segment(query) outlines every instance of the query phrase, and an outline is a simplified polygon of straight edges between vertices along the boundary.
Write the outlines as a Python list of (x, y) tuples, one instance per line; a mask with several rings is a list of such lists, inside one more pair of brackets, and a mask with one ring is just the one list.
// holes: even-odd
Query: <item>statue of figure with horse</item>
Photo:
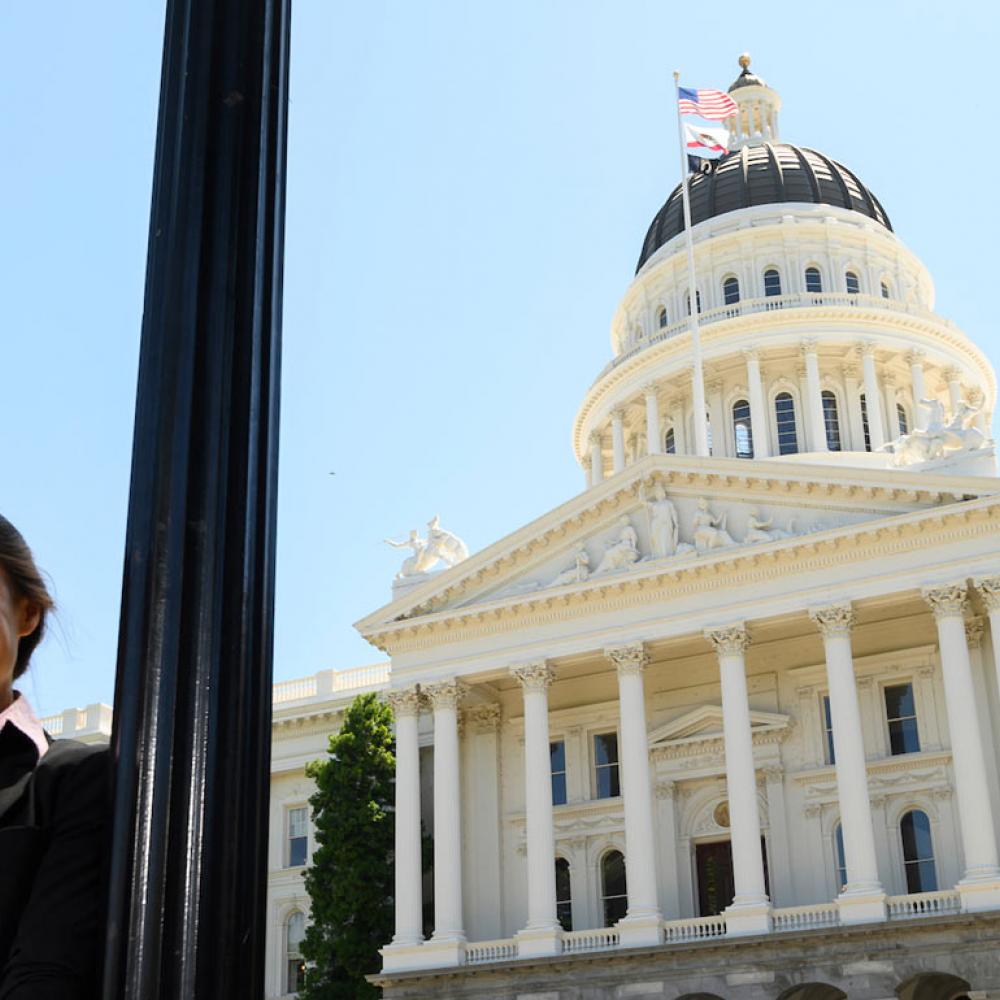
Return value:
[(453, 566), (467, 558), (469, 553), (465, 543), (454, 534), (440, 527), (440, 518), (436, 514), (428, 524), (428, 533), (426, 538), (422, 538), (416, 529), (411, 530), (407, 539), (400, 542), (385, 538), (385, 543), (395, 548), (410, 548), (413, 554), (406, 558), (396, 576), (397, 580), (427, 573), (436, 568), (439, 562), (449, 567)]

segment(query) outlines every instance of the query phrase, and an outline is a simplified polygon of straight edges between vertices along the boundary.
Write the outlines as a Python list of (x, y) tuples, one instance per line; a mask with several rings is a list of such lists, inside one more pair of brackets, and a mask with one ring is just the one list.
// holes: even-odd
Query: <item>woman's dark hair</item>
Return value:
[(30, 549), (21, 534), (7, 519), (0, 515), (0, 568), (6, 575), (15, 597), (26, 599), (39, 610), (39, 623), (31, 634), (21, 637), (19, 641), (13, 678), (19, 678), (26, 670), (32, 654), (44, 635), (47, 614), (54, 606), (54, 602), (36, 565)]

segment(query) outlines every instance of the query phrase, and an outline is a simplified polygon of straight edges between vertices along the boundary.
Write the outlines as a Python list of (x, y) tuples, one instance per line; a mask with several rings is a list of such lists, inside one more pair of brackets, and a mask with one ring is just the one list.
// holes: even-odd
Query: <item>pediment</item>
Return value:
[[(723, 717), (721, 705), (703, 705), (689, 711), (652, 731), (648, 738), (650, 750), (665, 749), (718, 740), (723, 737)], [(789, 728), (790, 720), (787, 715), (751, 710), (750, 715), (752, 736), (783, 732)]]
[(757, 553), (840, 532), (1000, 492), (1000, 480), (921, 474), (903, 471), (812, 466), (776, 461), (705, 460), (686, 456), (649, 456), (622, 473), (587, 491), (450, 569), (433, 574), (355, 625), (365, 636), (388, 625), (453, 611), (554, 598), (585, 589), (698, 566), (701, 562)]

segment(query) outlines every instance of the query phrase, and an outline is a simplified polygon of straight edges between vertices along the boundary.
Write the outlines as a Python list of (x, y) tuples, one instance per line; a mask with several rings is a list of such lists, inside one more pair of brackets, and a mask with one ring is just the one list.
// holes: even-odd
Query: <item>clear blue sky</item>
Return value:
[[(379, 659), (350, 624), (385, 601), (400, 556), (381, 543), (439, 514), (475, 551), (578, 492), (583, 482), (570, 449), (570, 425), (582, 392), (609, 357), (609, 319), (630, 278), (648, 222), (678, 179), (669, 71), (680, 66), (688, 86), (725, 87), (736, 77), (738, 53), (751, 50), (754, 69), (783, 94), (782, 137), (819, 148), (854, 168), (882, 199), (901, 238), (925, 260), (937, 282), (938, 305), (1000, 362), (995, 308), (998, 230), (995, 13), (986, 3), (841, 2), (834, 5), (523, 0), (449, 2), (295, 0), (293, 36), (279, 541), (276, 677), (287, 678)], [(23, 530), (54, 585), (61, 612), (24, 688), (43, 714), (112, 697), (133, 408), (164, 4), (117, 0), (95, 5), (36, 0), (0, 5), (0, 169), (4, 427), (0, 509)]]

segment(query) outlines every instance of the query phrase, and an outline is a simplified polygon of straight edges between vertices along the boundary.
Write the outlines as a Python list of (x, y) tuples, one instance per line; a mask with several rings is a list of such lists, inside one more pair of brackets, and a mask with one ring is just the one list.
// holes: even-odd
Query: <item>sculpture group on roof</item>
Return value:
[(435, 569), (440, 562), (451, 567), (466, 559), (469, 553), (465, 543), (453, 533), (441, 528), (439, 516), (435, 515), (428, 523), (428, 533), (426, 538), (422, 538), (416, 529), (411, 530), (407, 539), (401, 542), (390, 539), (384, 539), (385, 543), (395, 548), (409, 548), (414, 553), (405, 559), (396, 576), (398, 580), (425, 574)]
[(956, 406), (950, 421), (946, 422), (943, 403), (935, 399), (921, 399), (920, 404), (926, 412), (926, 426), (912, 431), (883, 447), (893, 455), (892, 464), (898, 468), (939, 459), (954, 453), (979, 450), (986, 442), (985, 434), (972, 423), (980, 409), (961, 399)]

